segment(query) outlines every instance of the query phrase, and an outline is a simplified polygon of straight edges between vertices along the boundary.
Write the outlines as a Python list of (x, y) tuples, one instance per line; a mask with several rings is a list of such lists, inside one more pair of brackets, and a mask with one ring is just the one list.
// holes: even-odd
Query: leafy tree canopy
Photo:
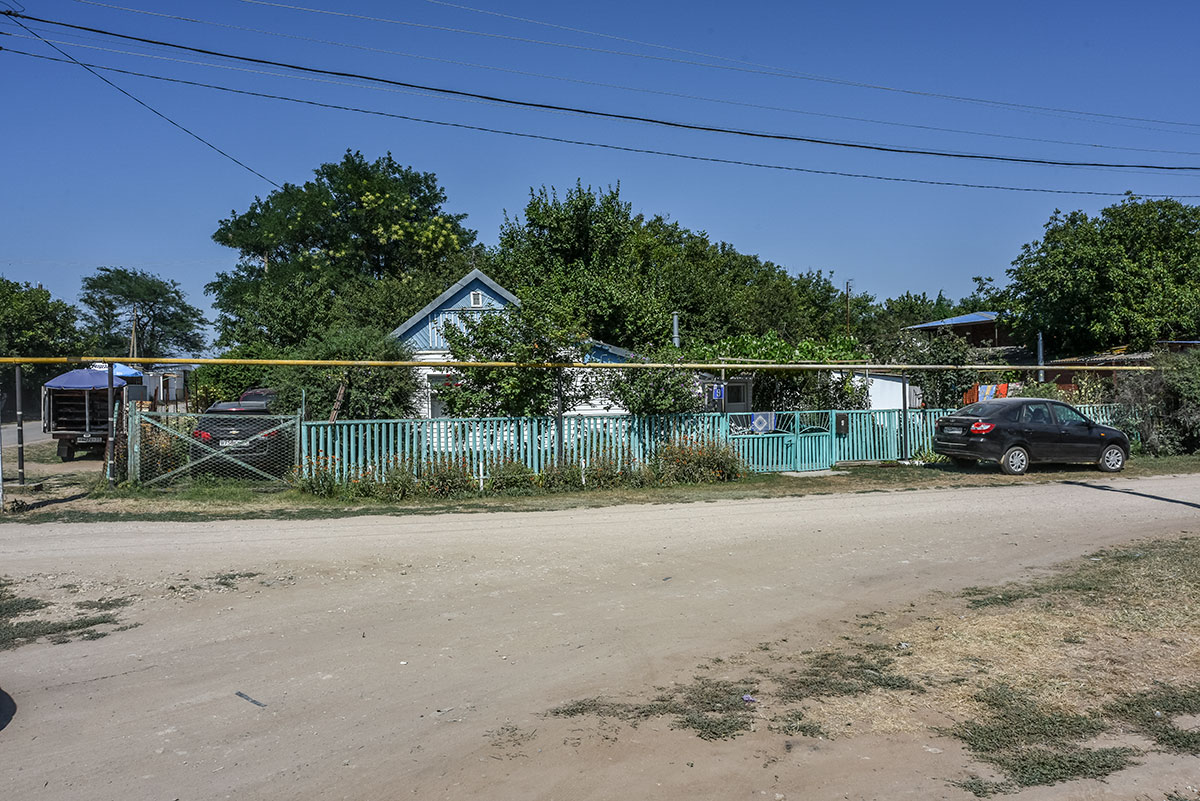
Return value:
[[(655, 415), (691, 413), (701, 411), (704, 404), (703, 390), (699, 377), (694, 371), (668, 368), (658, 369), (604, 370), (597, 377), (603, 395), (617, 402), (622, 408), (635, 415)], [(683, 354), (671, 345), (647, 354), (635, 356), (633, 360), (645, 363), (666, 364), (684, 362)]]
[[(865, 407), (867, 399), (865, 387), (851, 380), (849, 367), (846, 373), (839, 376), (827, 371), (813, 372), (754, 371), (753, 404), (756, 410), (854, 409)], [(855, 339), (838, 335), (826, 340), (804, 340), (794, 344), (786, 341), (772, 331), (760, 336), (745, 334), (727, 338), (711, 345), (702, 345), (689, 349), (688, 361), (714, 363), (724, 359), (784, 363), (855, 361), (865, 359), (864, 351)]]
[[(234, 400), (250, 388), (271, 388), (277, 392), (275, 410), (286, 415), (304, 406), (309, 419), (328, 419), (341, 390), (340, 419), (389, 419), (413, 416), (417, 381), (413, 370), (403, 368), (325, 367), (218, 364), (202, 366), (196, 370), (194, 380), (200, 405), (204, 407), (216, 402)], [(308, 340), (285, 354), (262, 344), (237, 346), (224, 354), (231, 358), (279, 358), (345, 360), (402, 361), (411, 359), (411, 353), (381, 329), (345, 327)]]
[(240, 260), (235, 270), (219, 274), (206, 288), (220, 314), (217, 321), (219, 346), (261, 342), (277, 348), (290, 349), (331, 328), (377, 326), (400, 322), (469, 269), (475, 233), (463, 227), (464, 216), (445, 212), (446, 196), (435, 175), (400, 166), (390, 154), (370, 162), (358, 152), (347, 152), (340, 162), (320, 165), (313, 179), (300, 186), (289, 184), (220, 222), (213, 240), (239, 251)]
[(26, 283), (18, 283), (0, 277), (0, 356), (51, 356), (78, 355), (87, 342), (83, 333), (78, 326), (78, 315), (75, 308), (62, 300), (54, 299), (49, 291)]
[[(445, 335), (454, 358), (459, 361), (581, 362), (591, 345), (571, 318), (558, 307), (546, 307), (528, 302), (521, 306), (464, 320), (462, 328), (447, 328)], [(587, 370), (518, 368), (465, 368), (451, 386), (440, 389), (439, 396), (452, 416), (544, 416), (555, 412), (561, 391), (565, 410), (595, 398), (597, 390), (596, 378)]]
[(136, 335), (136, 356), (157, 357), (198, 354), (205, 346), (203, 328), (206, 322), (200, 310), (189, 303), (178, 283), (141, 270), (105, 266), (82, 280), (81, 303), (85, 308), (84, 321), (103, 354), (129, 353), (132, 333)]
[[(91, 347), (91, 342), (79, 327), (77, 309), (64, 301), (53, 298), (49, 291), (26, 283), (18, 283), (0, 277), (0, 356), (55, 356), (80, 355)], [(30, 366), (23, 367), (23, 380), (26, 387), (34, 387), (64, 370), (61, 365)], [(11, 398), (5, 409), (8, 413), (16, 407)], [(9, 391), (6, 384), (0, 392)]]
[(1148, 348), (1157, 340), (1182, 337), (1195, 338), (1200, 332), (1200, 207), (1187, 205), (1171, 199), (1143, 200), (1131, 195), (1092, 218), (1081, 211), (1066, 213), (1056, 210), (1046, 225), (1042, 239), (1026, 244), (1008, 272), (1011, 308), (1018, 333), (1028, 341), (1042, 329), (1049, 353), (1060, 356), (1085, 354), (1120, 345)]
[(591, 337), (640, 352), (652, 352), (670, 341), (672, 312), (679, 312), (684, 342), (710, 343), (741, 333), (756, 335), (772, 332), (787, 340), (824, 337), (839, 329), (844, 302), (829, 276), (819, 271), (792, 276), (780, 266), (740, 252), (726, 243), (712, 243), (704, 233), (693, 232), (660, 216), (648, 219), (633, 213), (631, 204), (621, 199), (619, 186), (600, 192), (578, 184), (561, 197), (552, 188), (532, 191), (522, 217), (506, 218), (489, 265), (492, 276), (524, 298), (540, 298), (543, 305), (558, 307)]

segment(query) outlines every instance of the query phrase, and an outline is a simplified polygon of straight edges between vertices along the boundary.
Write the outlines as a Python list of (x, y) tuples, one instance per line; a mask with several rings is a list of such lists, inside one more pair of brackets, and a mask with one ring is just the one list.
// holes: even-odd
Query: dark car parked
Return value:
[(262, 477), (264, 473), (273, 477), (282, 477), (292, 468), (294, 460), (294, 427), (287, 425), (287, 418), (271, 414), (268, 401), (237, 401), (216, 403), (199, 416), (192, 434), (190, 454), (194, 472), (231, 477)]
[(1122, 471), (1129, 454), (1129, 441), (1126, 435), (1117, 429), (1095, 423), (1073, 407), (1061, 402), (1035, 398), (1005, 398), (974, 403), (936, 421), (933, 450), (949, 457), (958, 465), (981, 461), (998, 462), (1005, 473), (1016, 476), (1025, 473), (1030, 464), (1041, 462), (1076, 463), (1095, 463), (1102, 472)]

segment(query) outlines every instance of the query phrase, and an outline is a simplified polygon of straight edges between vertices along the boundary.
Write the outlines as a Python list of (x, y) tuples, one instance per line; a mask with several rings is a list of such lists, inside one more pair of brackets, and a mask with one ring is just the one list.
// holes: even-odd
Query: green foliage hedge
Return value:
[(747, 467), (729, 444), (683, 438), (664, 444), (649, 462), (623, 462), (613, 454), (601, 454), (585, 461), (569, 455), (560, 463), (549, 465), (538, 474), (521, 462), (508, 458), (487, 462), (482, 470), (463, 456), (422, 461), (395, 461), (382, 468), (342, 477), (334, 458), (318, 457), (309, 461), (307, 476), (298, 470), (292, 482), (301, 491), (320, 497), (348, 500), (365, 499), (399, 502), (415, 498), (454, 498), (496, 496), (524, 496), (598, 489), (633, 488), (736, 481), (749, 473)]

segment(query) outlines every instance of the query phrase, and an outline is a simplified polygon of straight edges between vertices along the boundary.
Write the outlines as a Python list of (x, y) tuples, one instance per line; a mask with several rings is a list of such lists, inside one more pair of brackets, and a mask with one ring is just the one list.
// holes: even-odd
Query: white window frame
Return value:
[(470, 292), (470, 304), (471, 308), (483, 308), (483, 293), (478, 290)]

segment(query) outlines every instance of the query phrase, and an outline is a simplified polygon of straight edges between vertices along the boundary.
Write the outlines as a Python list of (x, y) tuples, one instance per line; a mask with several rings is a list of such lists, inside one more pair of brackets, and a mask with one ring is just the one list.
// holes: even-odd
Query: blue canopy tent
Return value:
[[(76, 369), (60, 375), (46, 382), (43, 386), (53, 389), (92, 390), (107, 389), (108, 385), (107, 370), (85, 369)], [(116, 375), (114, 370), (113, 388), (125, 386), (126, 381)]]
[[(114, 376), (118, 376), (126, 379), (133, 378), (142, 378), (144, 373), (137, 369), (128, 365), (114, 362), (112, 365)], [(107, 371), (107, 365), (104, 363), (94, 363), (89, 367), (94, 370)]]
[[(73, 458), (75, 445), (97, 445), (107, 440), (109, 423), (106, 403), (103, 394), (97, 398), (95, 392), (108, 393), (109, 375), (107, 368), (102, 370), (92, 369), (75, 369), (47, 381), (43, 386), (43, 429), (59, 442), (59, 454), (65, 461)], [(127, 383), (124, 379), (113, 375), (112, 386), (123, 393)]]

